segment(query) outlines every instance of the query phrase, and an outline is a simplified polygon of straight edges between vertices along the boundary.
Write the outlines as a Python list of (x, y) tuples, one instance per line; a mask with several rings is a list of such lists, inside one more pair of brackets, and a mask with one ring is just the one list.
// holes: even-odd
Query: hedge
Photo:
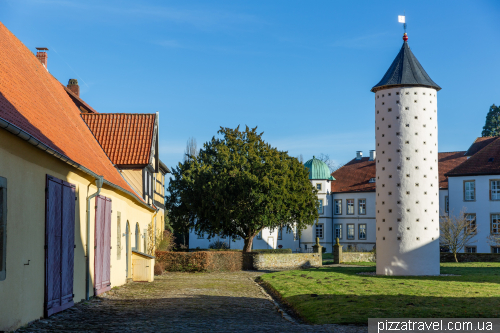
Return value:
[(207, 251), (185, 252), (174, 252), (156, 251), (156, 263), (159, 265), (155, 272), (170, 271), (201, 272), (208, 271), (237, 271), (245, 269), (244, 258), (243, 252), (237, 251)]
[(286, 254), (290, 254), (292, 253), (292, 249), (288, 249), (290, 248), (286, 249), (256, 249), (252, 250), (253, 252), (260, 253), (269, 253)]

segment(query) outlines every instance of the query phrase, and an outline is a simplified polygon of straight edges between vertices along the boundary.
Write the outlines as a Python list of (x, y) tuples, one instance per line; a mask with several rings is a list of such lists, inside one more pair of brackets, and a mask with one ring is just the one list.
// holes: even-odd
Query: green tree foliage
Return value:
[(169, 212), (165, 219), (169, 221), (169, 225), (171, 226), (179, 244), (187, 245), (186, 242), (188, 239), (189, 231), (194, 225), (194, 213), (190, 210), (182, 199), (182, 195), (187, 195), (189, 190), (185, 181), (182, 175), (190, 165), (190, 161), (186, 160), (183, 164), (179, 163), (177, 167), (172, 168), (172, 177), (167, 188), (166, 195), (166, 210)]
[(274, 228), (283, 227), (292, 231), (296, 225), (298, 232), (315, 223), (319, 216), (318, 211), (319, 205), (316, 195), (316, 191), (308, 179), (308, 172), (297, 159), (272, 147), (262, 140), (263, 133), (257, 134), (257, 128), (242, 130), (236, 129), (222, 128), (218, 132), (224, 138), (213, 138), (203, 146), (198, 155), (186, 161), (173, 170), (173, 176), (168, 187), (167, 205), (172, 223), (182, 221), (190, 228), (194, 228), (196, 233), (208, 234), (209, 239), (216, 236), (242, 237), (245, 243), (243, 251), (251, 251), (253, 238), (265, 227)]
[(482, 137), (487, 137), (500, 136), (500, 107), (496, 107), (494, 103), (490, 108), (490, 109), (486, 117), (486, 120), (485, 125), (482, 132)]

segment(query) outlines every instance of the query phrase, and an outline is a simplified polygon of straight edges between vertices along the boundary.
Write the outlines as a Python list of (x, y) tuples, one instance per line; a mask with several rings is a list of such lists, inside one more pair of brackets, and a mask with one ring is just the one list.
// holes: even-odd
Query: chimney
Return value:
[(73, 92), (73, 93), (79, 97), (79, 93), (80, 91), (77, 79), (70, 79), (68, 83), (67, 88)]
[(370, 150), (370, 156), (369, 160), (372, 161), (374, 161), (376, 157), (376, 150)]
[(47, 70), (47, 55), (46, 51), (48, 51), (48, 48), (42, 47), (37, 47), (37, 52), (36, 56), (40, 61)]
[(356, 160), (361, 160), (363, 155), (362, 151), (357, 151), (356, 154)]

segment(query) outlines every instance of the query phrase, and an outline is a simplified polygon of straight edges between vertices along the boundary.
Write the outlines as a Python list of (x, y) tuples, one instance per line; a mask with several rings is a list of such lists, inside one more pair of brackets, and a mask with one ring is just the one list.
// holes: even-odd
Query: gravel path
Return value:
[(154, 283), (131, 283), (117, 288), (88, 302), (79, 303), (72, 308), (50, 317), (35, 322), (16, 332), (303, 332), (322, 332), (367, 333), (367, 327), (332, 325), (308, 325), (298, 323), (280, 310), (272, 300), (253, 280), (262, 272), (236, 272), (232, 273), (169, 273), (162, 276), (156, 276)]

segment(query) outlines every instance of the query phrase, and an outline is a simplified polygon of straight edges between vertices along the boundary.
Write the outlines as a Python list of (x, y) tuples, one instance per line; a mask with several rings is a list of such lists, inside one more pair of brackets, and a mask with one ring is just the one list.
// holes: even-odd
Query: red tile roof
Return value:
[(466, 161), (447, 173), (447, 176), (455, 176), (478, 175), (495, 175), (500, 174), (500, 137), (495, 137), (489, 144), (477, 152)]
[(438, 153), (438, 161), (439, 183), (439, 188), (444, 189), (448, 189), (448, 177), (444, 175), (454, 168), (467, 161), (467, 157), (464, 151), (457, 152), (452, 152)]
[(471, 146), (470, 146), (465, 155), (467, 156), (471, 156), (473, 155), (485, 147), (498, 137), (478, 137)]
[[(80, 109), (83, 112), (87, 112), (96, 113), (98, 112), (91, 107), (77, 95), (75, 93), (65, 86), (61, 84), (70, 97), (73, 101)], [(81, 109), (83, 108), (84, 110)]]
[(80, 116), (80, 111), (75, 105), (59, 81), (54, 78), (42, 65), (35, 55), (0, 22), (0, 97), (0, 117), (28, 133), (33, 137), (77, 163), (104, 177), (108, 181), (134, 194), (132, 189), (125, 181), (103, 151)]
[(376, 183), (370, 183), (369, 180), (376, 177), (376, 165), (375, 161), (370, 161), (368, 157), (364, 157), (360, 160), (353, 159), (349, 162), (331, 174), (336, 180), (331, 182), (331, 192), (364, 192), (375, 191), (376, 187)]
[[(376, 190), (376, 182), (370, 183), (369, 180), (376, 177), (376, 161), (370, 161), (368, 157), (365, 157), (360, 160), (354, 159), (331, 174), (336, 180), (331, 182), (331, 191), (335, 193), (344, 192), (370, 192)], [(464, 155), (464, 151), (460, 152), (447, 152), (438, 154), (439, 186), (441, 188), (448, 188), (448, 182), (445, 174), (468, 159)]]
[(156, 119), (156, 114), (130, 114), (126, 113), (116, 114), (97, 113), (97, 114), (88, 113), (86, 114), (80, 114), (113, 164), (120, 166), (145, 166), (149, 164), (152, 150), (153, 138)]

